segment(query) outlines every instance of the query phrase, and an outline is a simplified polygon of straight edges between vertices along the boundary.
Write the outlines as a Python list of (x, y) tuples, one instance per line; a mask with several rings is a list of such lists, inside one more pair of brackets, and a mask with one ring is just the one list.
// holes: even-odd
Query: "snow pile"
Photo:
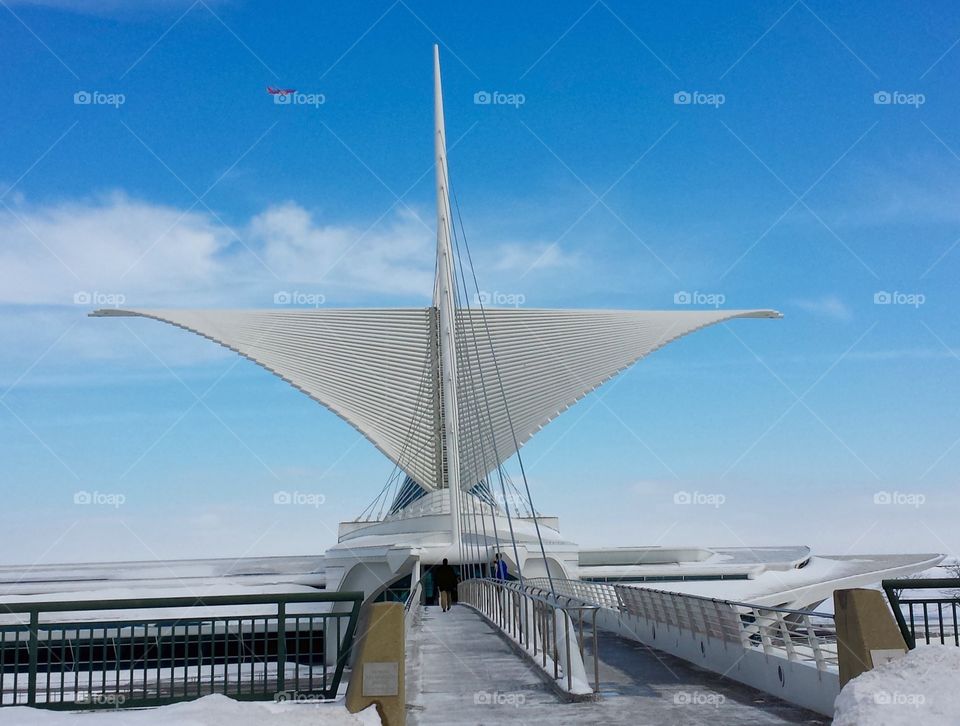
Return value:
[(960, 670), (960, 648), (949, 646), (921, 646), (907, 654), (877, 667), (848, 682), (836, 699), (833, 726), (955, 726), (960, 723), (960, 691), (957, 687), (957, 675)]
[(380, 726), (381, 722), (374, 705), (357, 714), (350, 714), (341, 702), (331, 703), (299, 703), (239, 702), (222, 695), (210, 695), (194, 701), (145, 710), (114, 710), (78, 713), (49, 711), (24, 707), (8, 707), (0, 709), (0, 726), (308, 726)]

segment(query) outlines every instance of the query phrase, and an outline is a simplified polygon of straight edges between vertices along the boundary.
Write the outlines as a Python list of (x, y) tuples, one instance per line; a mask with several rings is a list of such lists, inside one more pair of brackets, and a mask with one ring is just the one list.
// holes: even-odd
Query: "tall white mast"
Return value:
[(434, 45), (434, 75), (435, 161), (437, 204), (437, 250), (436, 275), (433, 303), (438, 312), (439, 338), (439, 371), (443, 405), (443, 421), (442, 434), (447, 465), (441, 471), (441, 478), (445, 477), (450, 503), (452, 541), (451, 558), (459, 560), (461, 543), (460, 508), (460, 467), (458, 443), (458, 421), (456, 347), (456, 297), (454, 282), (454, 262), (451, 244), (451, 216), (449, 198), (444, 118), (438, 45)]

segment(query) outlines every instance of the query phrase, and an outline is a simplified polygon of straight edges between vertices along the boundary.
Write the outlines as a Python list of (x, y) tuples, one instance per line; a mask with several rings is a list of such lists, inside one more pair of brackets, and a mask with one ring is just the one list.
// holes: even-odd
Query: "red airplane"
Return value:
[(295, 93), (295, 89), (279, 89), (268, 85), (267, 90), (268, 94), (275, 95), (285, 95)]

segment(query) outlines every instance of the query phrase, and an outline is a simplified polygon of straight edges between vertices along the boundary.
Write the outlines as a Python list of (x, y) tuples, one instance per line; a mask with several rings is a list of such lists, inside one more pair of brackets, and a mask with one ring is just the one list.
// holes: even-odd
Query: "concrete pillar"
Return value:
[(841, 688), (851, 679), (883, 663), (907, 652), (907, 647), (893, 615), (880, 591), (867, 589), (848, 589), (834, 591), (835, 620), (837, 633), (840, 683)]
[(364, 607), (357, 639), (354, 648), (355, 659), (346, 694), (346, 706), (351, 713), (355, 713), (375, 703), (383, 726), (405, 726), (405, 683), (404, 678), (405, 646), (404, 608), (401, 603), (372, 603)]

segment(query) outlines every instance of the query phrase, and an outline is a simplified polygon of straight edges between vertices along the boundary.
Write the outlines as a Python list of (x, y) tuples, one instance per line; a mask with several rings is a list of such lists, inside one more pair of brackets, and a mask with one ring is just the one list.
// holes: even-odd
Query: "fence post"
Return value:
[(38, 664), (39, 610), (35, 610), (30, 613), (29, 636), (29, 645), (28, 643), (29, 655), (28, 688), (28, 705), (33, 707), (36, 703), (36, 687)]
[(593, 610), (592, 638), (593, 642), (594, 677), (594, 691), (599, 693), (599, 660), (597, 634), (596, 618), (598, 610)]
[[(277, 629), (278, 646), (277, 665), (277, 691), (281, 693), (285, 691), (285, 663), (287, 654), (285, 621), (286, 611), (286, 603), (281, 600), (278, 604)], [(299, 630), (296, 634), (299, 650)], [(299, 682), (295, 686), (299, 691)]]

